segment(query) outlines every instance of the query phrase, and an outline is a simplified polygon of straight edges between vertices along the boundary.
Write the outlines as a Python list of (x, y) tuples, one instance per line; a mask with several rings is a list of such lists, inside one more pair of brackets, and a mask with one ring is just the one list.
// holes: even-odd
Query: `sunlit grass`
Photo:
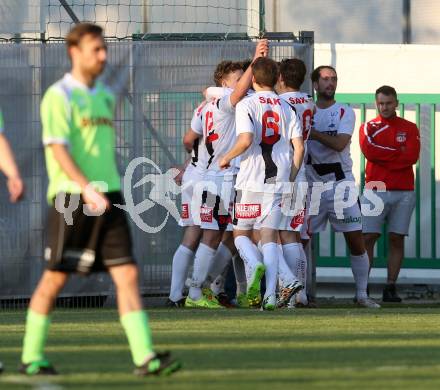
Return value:
[(238, 310), (211, 311), (154, 309), (149, 311), (157, 350), (171, 350), (184, 362), (184, 370), (169, 378), (138, 378), (133, 376), (129, 350), (115, 310), (60, 310), (55, 312), (47, 350), (48, 357), (62, 374), (56, 378), (25, 378), (15, 373), (19, 360), (25, 313), (21, 311), (3, 311), (0, 316), (0, 357), (6, 368), (0, 380), (0, 389), (145, 389), (278, 389), (440, 389), (440, 308), (383, 308), (379, 311), (348, 308), (266, 312)]

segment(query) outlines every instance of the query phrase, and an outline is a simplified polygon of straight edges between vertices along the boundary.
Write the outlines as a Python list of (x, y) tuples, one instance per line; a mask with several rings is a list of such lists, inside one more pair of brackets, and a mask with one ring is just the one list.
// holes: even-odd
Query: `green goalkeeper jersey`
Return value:
[(70, 74), (66, 74), (63, 78), (51, 86), (44, 95), (41, 106), (41, 116), (43, 131), (43, 143), (45, 147), (45, 155), (49, 181), (47, 197), (50, 204), (59, 192), (80, 193), (81, 191), (78, 185), (70, 180), (53, 156), (52, 150), (48, 146), (52, 144), (62, 144), (66, 145), (75, 163), (90, 182), (102, 182), (106, 184), (96, 184), (96, 188), (103, 192), (119, 191), (121, 187), (115, 156), (115, 131), (113, 123), (115, 104), (115, 95), (100, 82), (96, 82), (93, 88), (89, 88), (77, 80)]

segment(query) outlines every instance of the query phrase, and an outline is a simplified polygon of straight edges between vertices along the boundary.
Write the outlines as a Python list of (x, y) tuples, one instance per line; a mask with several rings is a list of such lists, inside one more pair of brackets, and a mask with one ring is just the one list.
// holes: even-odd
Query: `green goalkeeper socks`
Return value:
[(120, 320), (127, 336), (132, 355), (133, 361), (136, 366), (141, 366), (149, 356), (152, 356), (153, 352), (152, 340), (150, 326), (149, 328), (147, 314), (142, 310), (140, 311), (134, 311), (121, 316)]
[(44, 349), (48, 334), (50, 323), (50, 316), (37, 313), (29, 309), (27, 313), (26, 328), (23, 344), (22, 363), (27, 364), (33, 362), (44, 360)]
[[(125, 314), (121, 318), (121, 323), (126, 333), (134, 362), (136, 366), (141, 366), (145, 361), (148, 356), (153, 354), (151, 331), (149, 327), (147, 315), (144, 311), (136, 311)], [(29, 309), (27, 315), (26, 328), (23, 346), (22, 363), (27, 364), (32, 362), (44, 360), (44, 349), (50, 325), (50, 316), (39, 314)]]

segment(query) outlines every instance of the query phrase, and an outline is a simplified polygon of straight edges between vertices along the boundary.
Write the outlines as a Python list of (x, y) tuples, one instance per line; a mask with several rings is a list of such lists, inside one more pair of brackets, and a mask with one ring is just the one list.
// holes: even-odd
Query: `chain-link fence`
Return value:
[(168, 1), (156, 0), (0, 0), (0, 13), (3, 17), (0, 21), (0, 37), (16, 39), (56, 39), (63, 38), (76, 21), (87, 21), (96, 23), (103, 27), (106, 36), (121, 39), (131, 38), (133, 34), (208, 33), (220, 33), (224, 34), (239, 33), (245, 33), (251, 36), (256, 36), (263, 30), (264, 20), (264, 0), (225, 0), (221, 1), (205, 0), (172, 0)]
[[(193, 110), (202, 98), (201, 90), (212, 83), (212, 73), (217, 63), (224, 59), (244, 60), (252, 56), (255, 44), (249, 41), (147, 42), (109, 42), (109, 65), (104, 76), (105, 81), (114, 89), (118, 96), (115, 126), (117, 133), (117, 154), (121, 172), (124, 173), (127, 166), (135, 157), (148, 157), (156, 166), (144, 163), (135, 170), (132, 181), (125, 186), (136, 205), (147, 199), (155, 199), (159, 187), (154, 181), (159, 169), (164, 173), (174, 164), (183, 162), (186, 156), (181, 142), (182, 136), (189, 126)], [(26, 185), (26, 198), (17, 205), (9, 205), (4, 180), (0, 181), (0, 298), (9, 303), (12, 299), (30, 296), (43, 269), (44, 227), (47, 206), (45, 196), (47, 182), (41, 140), (39, 109), (42, 96), (47, 87), (60, 78), (70, 68), (64, 45), (60, 43), (36, 43), (18, 44), (0, 44), (0, 103), (5, 119), (5, 132), (16, 154)], [(142, 223), (159, 232), (147, 233), (138, 227), (131, 217), (135, 256), (140, 265), (142, 276), (142, 291), (147, 294), (161, 294), (168, 291), (172, 256), (181, 239), (181, 230), (166, 205), (150, 202), (140, 216)], [(63, 293), (69, 296), (112, 294), (112, 286), (107, 276), (103, 274), (87, 278), (74, 277)], [(289, 57), (303, 58), (310, 72), (313, 65), (313, 48), (311, 42), (290, 41), (271, 42), (271, 56), (277, 60)], [(137, 181), (149, 174), (153, 174), (144, 186), (132, 188)], [(169, 199), (179, 205), (179, 197), (169, 191)], [(304, 89), (310, 91), (311, 85), (305, 82)]]

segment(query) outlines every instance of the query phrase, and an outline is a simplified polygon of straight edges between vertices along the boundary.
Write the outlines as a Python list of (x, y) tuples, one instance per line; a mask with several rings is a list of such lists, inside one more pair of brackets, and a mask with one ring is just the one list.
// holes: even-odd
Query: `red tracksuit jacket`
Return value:
[(359, 137), (360, 145), (361, 149), (367, 160), (366, 171), (366, 183), (373, 181), (381, 181), (385, 183), (387, 190), (414, 190), (414, 176), (412, 165), (416, 163), (419, 158), (420, 148), (420, 136), (418, 128), (415, 124), (397, 116), (389, 119), (382, 118), (380, 115), (374, 119), (361, 125)]

